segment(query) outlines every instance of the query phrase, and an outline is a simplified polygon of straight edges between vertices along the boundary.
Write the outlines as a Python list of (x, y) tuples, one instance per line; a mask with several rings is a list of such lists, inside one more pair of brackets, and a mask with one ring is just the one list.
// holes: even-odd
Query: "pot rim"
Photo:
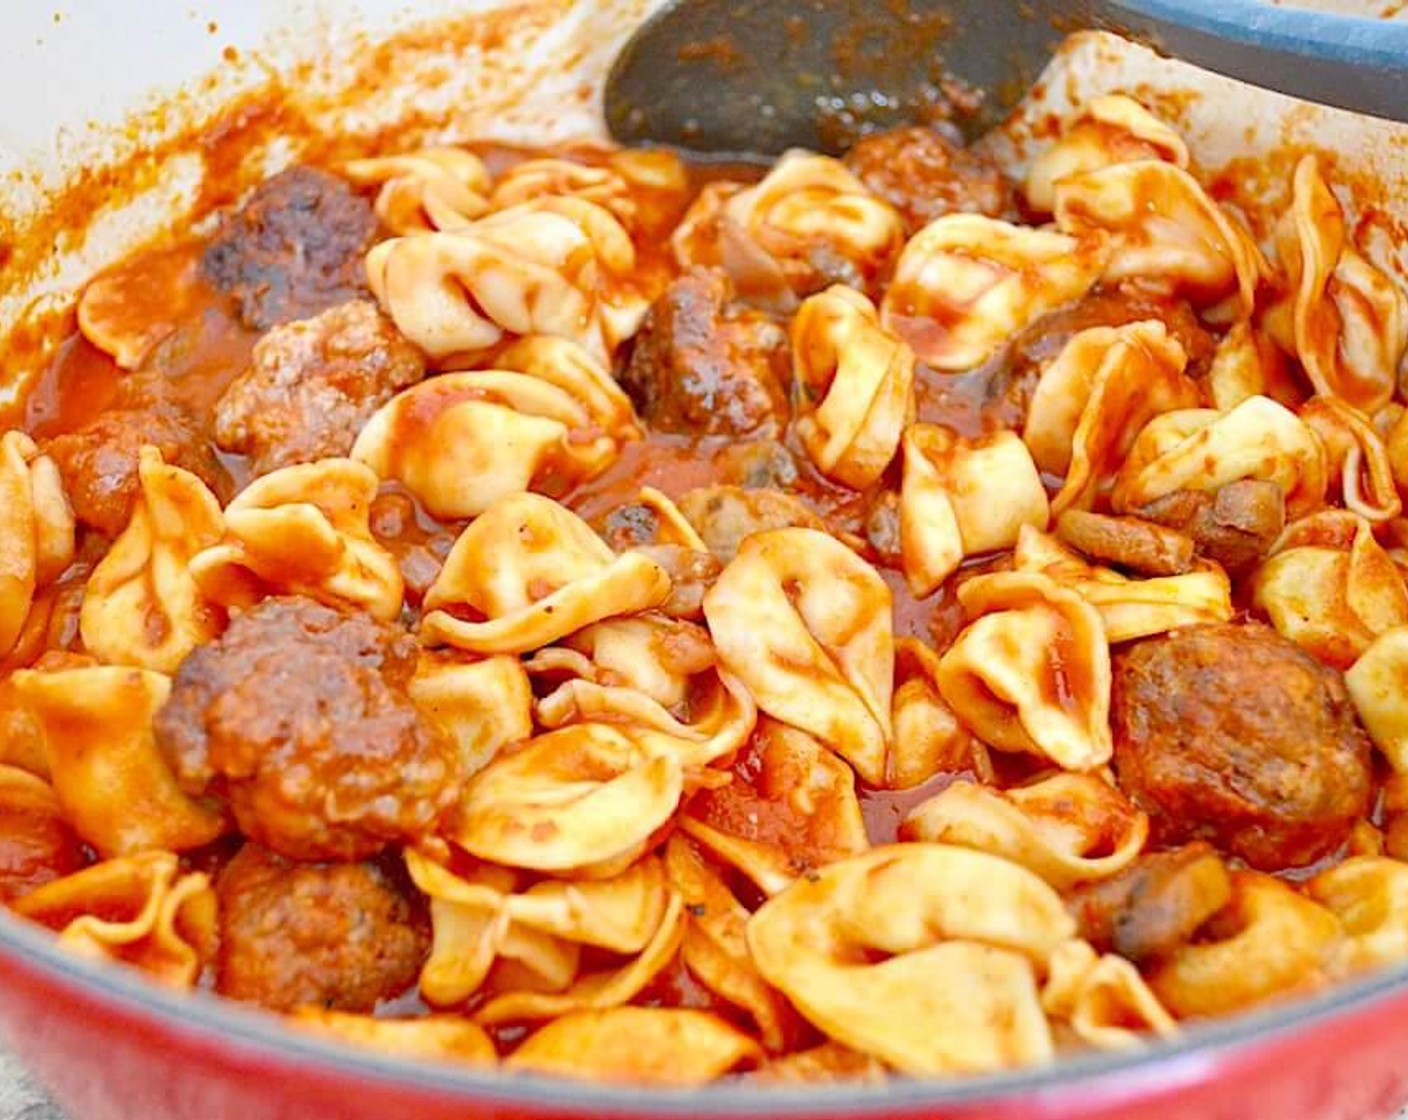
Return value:
[(1094, 1053), (1061, 1059), (1050, 1065), (986, 1075), (930, 1080), (894, 1078), (881, 1085), (756, 1086), (728, 1080), (689, 1090), (584, 1081), (415, 1059), (342, 1044), (289, 1026), (270, 1013), (251, 1009), (204, 991), (178, 991), (162, 987), (133, 968), (82, 958), (61, 947), (52, 934), (0, 909), (0, 955), (74, 991), (81, 999), (100, 999), (119, 1010), (153, 1020), (166, 1029), (220, 1049), (240, 1048), (243, 1057), (299, 1065), (329, 1078), (371, 1080), (386, 1088), (436, 1094), (456, 1103), (543, 1108), (557, 1114), (625, 1120), (648, 1117), (697, 1118), (703, 1111), (714, 1116), (785, 1118), (815, 1115), (819, 1111), (862, 1119), (935, 1106), (1009, 1105), (1027, 1098), (1132, 1096), (1206, 1078), (1232, 1058), (1369, 1008), (1408, 988), (1408, 965), (1386, 969), (1297, 1000), (1293, 1005), (1255, 1009), (1225, 1021), (1193, 1026), (1175, 1040), (1155, 1042), (1134, 1053)]

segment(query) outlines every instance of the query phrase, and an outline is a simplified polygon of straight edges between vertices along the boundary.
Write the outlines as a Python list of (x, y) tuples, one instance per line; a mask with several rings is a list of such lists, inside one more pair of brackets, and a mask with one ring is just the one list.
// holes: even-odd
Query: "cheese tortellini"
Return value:
[(399, 155), (352, 160), (341, 166), (342, 173), (356, 185), (379, 187), (374, 208), (379, 219), (393, 234), (402, 235), (452, 229), (464, 226), (487, 212), (491, 204), (486, 196), (490, 188), (490, 175), (482, 160), (465, 149), (450, 147), (431, 147)]
[(671, 577), (657, 562), (638, 550), (617, 555), (576, 515), (547, 498), (525, 493), (501, 499), (459, 536), (438, 578), (426, 594), (422, 636), (431, 645), (445, 644), (474, 654), (521, 653), (544, 647), (595, 622), (656, 607), (671, 593)]
[(305, 1004), (293, 1011), (289, 1019), (296, 1027), (328, 1036), (338, 1041), (385, 1053), (441, 1061), (491, 1065), (497, 1061), (497, 1052), (488, 1034), (474, 1022), (459, 1017), (432, 1015), (411, 1019), (381, 1017), (329, 1010)]
[(164, 984), (179, 988), (194, 987), (204, 968), (214, 960), (218, 939), (216, 894), (206, 874), (183, 871), (178, 857), (169, 852), (149, 851), (104, 861), (35, 890), (12, 904), (18, 914), (56, 930), (60, 944), (81, 956), (133, 963)]
[(720, 669), (706, 635), (685, 623), (647, 614), (595, 624), (566, 641), (575, 650), (543, 650), (529, 665), (550, 675), (565, 671), (569, 677), (538, 702), (535, 716), (544, 727), (555, 728), (583, 720), (610, 723), (652, 753), (673, 753), (685, 766), (706, 766), (722, 758), (732, 757), (747, 741), (757, 721), (757, 708), (748, 690), (730, 674)]
[(1317, 157), (1303, 157), (1294, 175), (1292, 204), (1276, 231), (1276, 248), (1289, 279), (1287, 297), (1269, 312), (1269, 320), (1280, 343), (1300, 361), (1316, 391), (1370, 413), (1388, 402), (1396, 387), (1398, 367), (1408, 347), (1408, 298), (1397, 284), (1361, 255), (1350, 240), (1343, 209), (1321, 174)]
[(589, 164), (557, 157), (527, 159), (504, 172), (495, 184), (490, 203), (497, 210), (546, 196), (569, 196), (583, 199), (608, 209), (633, 235), (658, 224), (662, 211), (678, 212), (687, 192), (687, 177), (683, 163), (673, 152), (662, 150), (623, 150), (612, 152), (602, 164)]
[(490, 214), (466, 226), (391, 239), (374, 246), (366, 259), (367, 281), (380, 304), (402, 333), (438, 362), (456, 358), (468, 363), (488, 355), (500, 344), (526, 335), (543, 334), (572, 340), (603, 361), (639, 327), (647, 302), (630, 284), (637, 257), (628, 233), (608, 211), (583, 199), (551, 196)]
[(1330, 970), (1345, 974), (1395, 963), (1408, 956), (1408, 865), (1395, 859), (1373, 856), (1355, 856), (1314, 876), (1306, 885), (1309, 896), (1336, 915), (1344, 927), (1344, 940), (1333, 948), (1329, 963)]
[(753, 695), (759, 710), (813, 735), (851, 763), (861, 777), (875, 784), (882, 780), (890, 730), (890, 703), (893, 684), (892, 598), (888, 588), (877, 572), (832, 536), (817, 530), (793, 527), (749, 536), (704, 599), (704, 609), (721, 661)]
[(1157, 416), (1140, 430), (1115, 480), (1111, 501), (1116, 510), (1131, 510), (1181, 490), (1212, 491), (1242, 479), (1258, 479), (1275, 483), (1284, 497), (1287, 516), (1293, 518), (1322, 504), (1328, 485), (1328, 464), (1324, 444), (1311, 426), (1286, 407), (1264, 396), (1249, 397), (1225, 414), (1213, 409), (1184, 409)]
[(141, 490), (128, 525), (95, 569), (86, 585), (79, 626), (88, 650), (107, 663), (132, 665), (167, 673), (174, 672), (188, 652), (219, 634), (225, 620), (219, 602), (206, 593), (192, 566), (197, 554), (220, 540), (225, 524), (219, 504), (204, 482), (186, 470), (165, 464), (158, 449), (144, 446), (139, 455), (138, 475)]
[(73, 561), (75, 548), (75, 522), (59, 473), (52, 459), (42, 454), (30, 436), (18, 431), (7, 431), (0, 438), (0, 538), (4, 543), (0, 548), (0, 658), (10, 653), (20, 640), (37, 593), (60, 577)]
[(191, 558), (189, 567), (196, 584), (212, 600), (226, 607), (243, 609), (272, 594), (301, 594), (329, 605), (361, 609), (382, 620), (395, 618), (402, 606), (405, 582), (393, 556), (372, 535), (369, 522), (370, 509), (377, 492), (377, 478), (367, 466), (349, 459), (327, 459), (286, 467), (258, 478), (232, 500), (224, 512), (224, 537)]
[(1343, 927), (1333, 912), (1269, 875), (1250, 871), (1232, 872), (1232, 902), (1209, 923), (1203, 938), (1177, 948), (1151, 971), (1148, 983), (1167, 1009), (1180, 1016), (1203, 1016), (1229, 1013), (1271, 997), (1309, 989), (1324, 980), (1331, 956), (1343, 936)]
[(149, 670), (106, 666), (46, 672), (27, 670), (15, 674), (15, 683), (43, 735), (55, 794), (78, 835), (105, 857), (128, 856), (159, 849), (178, 853), (210, 843), (226, 832), (230, 824), (224, 812), (186, 796), (155, 742), (151, 720), (170, 694), (169, 678)]
[(1398, 516), (1403, 508), (1388, 449), (1383, 437), (1370, 419), (1353, 406), (1335, 397), (1315, 397), (1302, 408), (1300, 416), (1320, 437), (1326, 451), (1330, 478), (1338, 483), (1345, 508), (1371, 522), (1389, 521)]
[[(1073, 91), (1071, 120), (1012, 118), (1015, 130), (965, 151), (948, 121), (867, 136), (842, 159), (793, 150), (767, 168), (689, 166), (671, 152), (573, 144), (531, 151), (476, 140), (290, 171), (211, 224), (100, 274), (79, 300), (76, 344), (61, 347), (0, 445), (0, 901), (77, 952), (268, 1007), (310, 1038), (492, 1070), (695, 1087), (728, 1076), (774, 1083), (972, 1076), (1175, 1038), (1184, 1021), (1237, 1012), (1408, 959), (1408, 305), (1380, 216), (1300, 152), (1284, 215), (1225, 200), (1240, 163), (1207, 177), (1209, 156), (1131, 96)], [(280, 375), (295, 398), (249, 393), (250, 299), (303, 340)], [(343, 828), (360, 812), (400, 823), (375, 859), (317, 862), (277, 838)], [(230, 392), (271, 412), (274, 446), (243, 451), (219, 435)], [(380, 318), (366, 339), (313, 330), (340, 306)]]
[(1080, 1041), (1100, 1050), (1127, 1050), (1142, 1047), (1146, 1034), (1172, 1038), (1179, 1033), (1176, 1022), (1131, 962), (1113, 953), (1099, 954), (1085, 941), (1073, 940), (1060, 947), (1052, 956), (1049, 977), (1042, 991), (1042, 1006), (1053, 1020), (1065, 1023)]
[(1139, 431), (1149, 419), (1171, 410), (1189, 408), (1197, 403), (1197, 389), (1185, 375), (1186, 353), (1161, 322), (1147, 321), (1116, 328), (1096, 327), (1076, 334), (1042, 373), (1032, 398), (1023, 437), (1038, 468), (1065, 478), (1061, 489), (1052, 502), (1052, 513), (1058, 515), (1067, 508), (1090, 508), (1100, 487), (1125, 459)]
[(1098, 610), (1077, 593), (1064, 589), (1046, 574), (1010, 572), (973, 577), (959, 588), (959, 598), (970, 621), (940, 661), (938, 683), (944, 699), (963, 722), (986, 743), (1000, 750), (1035, 754), (1066, 770), (1089, 771), (1107, 764), (1113, 752), (1110, 719), (1111, 672), (1108, 639)]
[(588, 947), (623, 955), (641, 954), (665, 930), (667, 940), (676, 940), (671, 892), (660, 860), (649, 856), (611, 877), (590, 881), (543, 879), (527, 887), (514, 872), (488, 863), (452, 870), (410, 850), (406, 857), (410, 877), (429, 898), (434, 942), (421, 974), (421, 991), (435, 1006), (455, 1006), (476, 993), (490, 978), (494, 967), (511, 965), (532, 971), (550, 991), (564, 991), (577, 979), (582, 949)]
[(625, 1006), (602, 1010), (585, 1010), (568, 1014), (530, 1035), (506, 1061), (505, 1068), (597, 1080), (684, 1087), (707, 1083), (760, 1056), (756, 1042), (718, 1016), (699, 1010)]
[(1398, 626), (1382, 632), (1365, 648), (1345, 674), (1345, 682), (1361, 723), (1397, 775), (1408, 775), (1408, 704), (1404, 699), (1408, 694), (1408, 626)]
[(747, 938), (757, 969), (815, 1025), (833, 1039), (878, 1058), (902, 1072), (917, 1076), (990, 1071), (1014, 1065), (1049, 1061), (1055, 1054), (1051, 1030), (1041, 1005), (1039, 982), (1056, 950), (1074, 935), (1075, 925), (1055, 891), (1026, 869), (985, 853), (945, 845), (916, 843), (883, 847), (823, 869), (765, 903), (748, 922)]
[(585, 722), (544, 734), (498, 756), (466, 784), (451, 832), (455, 842), (477, 858), (506, 866), (546, 872), (574, 872), (580, 877), (605, 878), (624, 869), (650, 847), (674, 814), (686, 787), (683, 764), (670, 754), (651, 755), (612, 726)]
[(997, 855), (1027, 868), (1058, 890), (1067, 890), (1078, 883), (1106, 879), (1125, 869), (1139, 855), (1148, 837), (1148, 819), (1115, 788), (1094, 774), (1058, 774), (1005, 791), (961, 780), (915, 809), (905, 821), (905, 835), (911, 839), (967, 847)]
[(1347, 510), (1326, 510), (1289, 525), (1270, 555), (1257, 572), (1252, 583), (1254, 604), (1266, 613), (1279, 631), (1320, 659), (1339, 668), (1348, 668), (1380, 635), (1408, 623), (1408, 591), (1403, 572), (1374, 537), (1371, 524)]
[(794, 319), (791, 332), (795, 384), (804, 404), (795, 423), (800, 440), (819, 470), (845, 485), (861, 490), (875, 482), (894, 458), (902, 433), (914, 418), (913, 384), (915, 357), (910, 347), (882, 328), (874, 305), (858, 291), (838, 285), (803, 302)]
[(1054, 213), (1059, 229), (1077, 236), (1107, 235), (1111, 252), (1102, 278), (1108, 282), (1132, 281), (1179, 295), (1232, 319), (1251, 314), (1260, 282), (1270, 269), (1252, 237), (1209, 196), (1194, 177), (1175, 164), (1156, 159), (1116, 164), (1059, 180), (1054, 186)]
[(1292, 396), (1291, 383), (1285, 355), (1264, 330), (1256, 328), (1247, 320), (1233, 325), (1217, 345), (1206, 378), (1207, 394), (1213, 407), (1221, 411), (1229, 411), (1249, 398), (1259, 396)]
[(527, 673), (518, 658), (503, 654), (475, 660), (451, 650), (425, 650), (418, 659), (415, 673), (406, 689), (420, 711), (447, 732), (458, 746), (462, 774), (469, 776), (483, 768), (504, 746), (530, 738), (533, 730), (531, 685)]
[(1036, 158), (1029, 169), (1023, 188), (1028, 203), (1036, 211), (1049, 214), (1055, 207), (1057, 185), (1063, 180), (1113, 165), (1152, 159), (1166, 161), (1186, 170), (1190, 158), (1186, 143), (1178, 133), (1158, 119), (1137, 101), (1120, 93), (1094, 98), (1065, 129), (1060, 139)]
[(1137, 579), (1129, 578), (1109, 568), (1091, 565), (1053, 536), (1025, 527), (1012, 556), (1017, 570), (1041, 573), (1061, 586), (1074, 591), (1099, 611), (1109, 643), (1116, 644), (1163, 633), (1180, 627), (1229, 621), (1233, 614), (1230, 579), (1214, 564), (1176, 575)]
[(718, 997), (746, 1012), (756, 1025), (762, 1045), (771, 1052), (786, 1050), (799, 1033), (799, 1020), (789, 1004), (759, 974), (747, 947), (746, 930), (750, 914), (705, 857), (683, 834), (676, 833), (666, 846), (665, 865), (670, 883), (685, 903), (687, 919), (680, 950), (682, 963), (703, 986)]
[(934, 593), (966, 558), (1014, 546), (1024, 525), (1045, 529), (1051, 512), (1038, 469), (1022, 440), (1012, 432), (1001, 431), (971, 441), (940, 425), (914, 424), (905, 433), (903, 443), (903, 479), (899, 505), (899, 533), (904, 572), (912, 592), (921, 597)]
[(601, 364), (575, 344), (564, 339), (536, 336), (520, 340), (497, 357), (496, 368), (441, 374), (402, 392), (381, 408), (361, 430), (351, 454), (382, 478), (401, 482), (433, 516), (448, 519), (475, 517), (499, 500), (525, 490), (567, 486), (600, 472), (615, 459), (623, 443), (640, 437), (630, 401)]
[(1079, 298), (1091, 289), (1105, 269), (1109, 254), (1104, 235), (1075, 237), (1051, 230), (1026, 227), (979, 215), (953, 214), (941, 217), (914, 235), (903, 248), (882, 304), (883, 323), (909, 343), (922, 361), (942, 371), (959, 371), (978, 366), (1021, 329), (1052, 309)]
[[(785, 154), (760, 183), (738, 190), (721, 184), (703, 193), (674, 236), (675, 255), (685, 264), (718, 264), (730, 273), (739, 291), (787, 309), (795, 304), (795, 297), (809, 294), (838, 279), (864, 290), (877, 279), (903, 241), (903, 222), (897, 210), (871, 192), (844, 164), (828, 157), (797, 150)], [(818, 265), (830, 257), (841, 265)]]

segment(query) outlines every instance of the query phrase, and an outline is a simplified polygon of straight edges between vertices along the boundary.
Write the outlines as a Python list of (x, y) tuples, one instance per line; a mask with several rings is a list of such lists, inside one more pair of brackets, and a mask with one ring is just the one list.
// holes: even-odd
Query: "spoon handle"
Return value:
[(1295, 97), (1394, 120), (1408, 121), (1408, 23), (1383, 19), (1360, 18), (1268, 4), (1259, 0), (1094, 0), (1090, 9), (1098, 22), (1148, 41), (1162, 51), (1204, 68)]

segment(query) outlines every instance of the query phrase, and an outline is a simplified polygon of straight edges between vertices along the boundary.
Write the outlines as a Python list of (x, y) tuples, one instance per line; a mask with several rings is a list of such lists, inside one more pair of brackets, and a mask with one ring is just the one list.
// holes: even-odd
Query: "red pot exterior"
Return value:
[[(546, 1094), (540, 1081), (485, 1093), (416, 1082), (413, 1067), (400, 1079), (280, 1051), (283, 1032), (272, 1028), (265, 1042), (226, 1038), (106, 992), (101, 992), (35, 963), (0, 954), (0, 1037), (52, 1092), (74, 1120), (474, 1120), (572, 1120), (587, 1116), (617, 1120), (623, 1107), (604, 1108), (566, 1093)], [(1301, 1025), (1221, 1048), (1171, 1055), (1168, 1061), (1061, 1081), (1033, 1093), (934, 1102), (904, 1098), (878, 1090), (858, 1108), (854, 1098), (842, 1105), (818, 1091), (812, 1104), (769, 1107), (761, 1095), (752, 1107), (701, 1095), (674, 1097), (674, 1106), (657, 1112), (703, 1120), (792, 1116), (809, 1120), (1063, 1120), (1389, 1120), (1408, 1098), (1408, 986), (1401, 985), (1377, 999)], [(653, 1114), (648, 1090), (640, 1090), (627, 1109), (639, 1117)]]

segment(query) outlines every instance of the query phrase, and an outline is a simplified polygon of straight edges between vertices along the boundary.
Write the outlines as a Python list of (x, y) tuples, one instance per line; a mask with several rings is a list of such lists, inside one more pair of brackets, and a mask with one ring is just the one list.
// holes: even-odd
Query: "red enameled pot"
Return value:
[(1184, 1039), (1131, 1055), (1079, 1058), (1042, 1070), (942, 1082), (897, 1081), (879, 1088), (759, 1089), (737, 1081), (690, 1092), (619, 1088), (408, 1062), (333, 1045), (289, 1031), (275, 1019), (208, 996), (166, 991), (134, 972), (72, 957), (43, 932), (0, 914), (0, 1042), (17, 1053), (76, 1120), (573, 1120), (784, 1120), (1388, 1120), (1408, 1097), (1408, 987), (1400, 970), (1376, 976), (1303, 1000), (1188, 1032)]

